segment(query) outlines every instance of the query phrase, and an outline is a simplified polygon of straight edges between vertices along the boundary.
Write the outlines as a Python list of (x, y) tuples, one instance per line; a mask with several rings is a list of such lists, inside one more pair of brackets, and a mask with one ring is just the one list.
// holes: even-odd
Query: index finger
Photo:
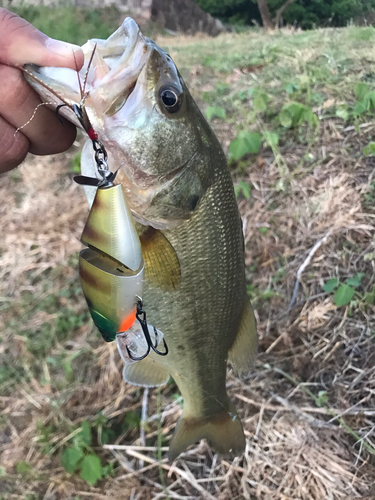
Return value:
[(49, 38), (26, 21), (15, 14), (3, 8), (0, 8), (0, 63), (12, 66), (17, 66), (21, 67), (27, 63), (32, 63), (43, 66), (67, 67), (78, 70), (82, 67), (84, 59), (82, 49), (78, 46)]

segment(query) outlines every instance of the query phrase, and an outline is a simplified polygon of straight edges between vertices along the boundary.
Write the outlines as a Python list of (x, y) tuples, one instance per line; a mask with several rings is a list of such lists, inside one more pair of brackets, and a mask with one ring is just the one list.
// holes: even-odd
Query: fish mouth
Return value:
[[(137, 80), (155, 45), (153, 41), (143, 36), (136, 22), (130, 18), (126, 18), (120, 27), (106, 40), (92, 39), (82, 46), (84, 54), (84, 64), (79, 71), (70, 68), (40, 67), (29, 63), (24, 66), (25, 76), (28, 81), (51, 107), (63, 103), (68, 104), (68, 108), (74, 104), (79, 105), (84, 104), (90, 119), (95, 123), (100, 115), (114, 116), (121, 109), (136, 86)], [(63, 115), (78, 126), (80, 125), (71, 110), (62, 110)]]
[[(59, 107), (59, 113), (80, 128), (84, 126), (73, 110), (73, 106), (84, 107), (91, 126), (108, 152), (108, 162), (112, 172), (119, 170), (116, 180), (123, 185), (130, 209), (139, 222), (160, 229), (172, 228), (191, 216), (190, 204), (185, 200), (183, 185), (189, 175), (187, 171), (192, 159), (191, 151), (180, 150), (174, 162), (164, 162), (159, 150), (163, 143), (164, 127), (168, 126), (171, 137), (172, 121), (167, 124), (158, 105), (159, 91), (163, 85), (172, 84), (182, 93), (184, 88), (183, 83), (173, 62), (166, 52), (142, 34), (136, 22), (128, 17), (117, 30), (106, 40), (92, 39), (82, 46), (84, 54), (84, 66), (78, 71), (68, 68), (39, 67), (34, 65), (25, 65), (25, 78), (53, 110), (63, 103), (65, 107)], [(97, 177), (97, 168), (93, 158), (91, 144), (86, 142), (81, 157), (81, 174), (91, 177)], [(198, 197), (191, 192), (191, 200), (201, 198), (199, 179), (192, 179), (194, 188), (199, 191)], [(84, 187), (88, 200), (92, 201), (95, 188)], [(168, 193), (176, 188), (183, 203)], [(163, 216), (158, 214), (158, 204), (162, 205)], [(159, 135), (154, 135), (155, 129)]]
[[(160, 177), (148, 174), (131, 160), (117, 143), (118, 139), (112, 137), (112, 127), (131, 126), (132, 111), (142, 96), (140, 91), (134, 92), (140, 75), (156, 45), (153, 41), (143, 36), (136, 22), (130, 18), (126, 18), (122, 24), (107, 40), (95, 39), (90, 40), (83, 45), (84, 63), (81, 69), (77, 71), (70, 68), (42, 67), (30, 63), (24, 66), (25, 77), (28, 82), (37, 92), (48, 106), (54, 110), (59, 107), (59, 113), (79, 128), (84, 128), (73, 110), (74, 105), (81, 107), (83, 105), (93, 128), (106, 148), (111, 162), (111, 169), (116, 170), (121, 167), (121, 171), (126, 175), (128, 192), (142, 190), (158, 181)], [(86, 173), (95, 176), (97, 170)], [(143, 80), (138, 87), (146, 86)]]

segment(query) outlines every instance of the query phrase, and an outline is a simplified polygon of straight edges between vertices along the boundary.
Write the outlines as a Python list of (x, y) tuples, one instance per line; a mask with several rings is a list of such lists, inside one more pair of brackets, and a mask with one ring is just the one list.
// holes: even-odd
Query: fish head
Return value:
[[(108, 163), (112, 171), (119, 169), (117, 180), (122, 183), (132, 213), (139, 222), (159, 229), (172, 228), (184, 220), (189, 219), (212, 182), (214, 158), (222, 152), (218, 141), (192, 98), (171, 57), (153, 41), (143, 35), (134, 20), (126, 18), (120, 28), (106, 40), (91, 39), (82, 47), (85, 57), (84, 67), (78, 72), (65, 68), (42, 68), (31, 65), (26, 66), (26, 78), (47, 103), (56, 100), (56, 94), (70, 106), (74, 104), (84, 106), (91, 124), (108, 153)], [(86, 148), (82, 161), (82, 174), (95, 175), (96, 167), (91, 148)], [(80, 125), (70, 108), (66, 107), (60, 111), (75, 124)]]

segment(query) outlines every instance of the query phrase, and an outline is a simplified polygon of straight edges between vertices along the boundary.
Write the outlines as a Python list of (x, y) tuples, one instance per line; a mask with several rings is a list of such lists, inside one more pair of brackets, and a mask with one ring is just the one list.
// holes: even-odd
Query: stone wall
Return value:
[(37, 5), (51, 6), (51, 7), (64, 5), (73, 6), (84, 8), (99, 8), (114, 5), (122, 12), (133, 17), (141, 25), (151, 20), (163, 27), (175, 32), (190, 33), (203, 32), (208, 34), (214, 36), (225, 30), (222, 23), (205, 12), (192, 0), (0, 0), (0, 6)]
[(151, 19), (162, 26), (173, 31), (193, 34), (197, 32), (203, 32), (213, 36), (217, 35), (225, 29), (221, 22), (202, 10), (193, 0), (153, 0), (151, 8)]

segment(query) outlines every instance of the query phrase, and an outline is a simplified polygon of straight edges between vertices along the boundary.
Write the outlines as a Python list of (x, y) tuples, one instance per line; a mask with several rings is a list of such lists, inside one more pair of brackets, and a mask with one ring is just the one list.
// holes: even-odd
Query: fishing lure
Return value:
[[(122, 358), (127, 364), (144, 359), (152, 351), (163, 356), (168, 353), (168, 348), (161, 332), (147, 323), (146, 316), (142, 300), (142, 291), (145, 265), (142, 256), (141, 244), (121, 184), (112, 184), (116, 174), (106, 170), (106, 152), (100, 141), (94, 142), (95, 153), (98, 158), (98, 172), (102, 180), (78, 175), (75, 179), (79, 184), (97, 185), (98, 189), (80, 240), (88, 247), (80, 252), (79, 261), (79, 270), (82, 288), (93, 320), (106, 342), (115, 340)], [(163, 340), (164, 352), (159, 351), (157, 347)]]
[[(66, 106), (75, 114), (79, 122), (92, 141), (97, 169), (97, 178), (80, 175), (73, 177), (78, 184), (97, 187), (95, 198), (80, 240), (87, 246), (79, 255), (79, 271), (82, 288), (92, 318), (105, 341), (110, 342), (115, 340), (120, 354), (125, 363), (130, 364), (143, 359), (152, 351), (159, 355), (164, 356), (168, 354), (168, 348), (162, 332), (147, 323), (142, 297), (145, 264), (143, 259), (140, 241), (136, 230), (131, 212), (127, 204), (122, 185), (114, 183), (117, 172), (111, 172), (107, 164), (108, 157), (104, 146), (100, 141), (91, 123), (85, 108), (85, 101), (89, 93), (85, 90), (88, 74), (96, 48), (95, 44), (86, 72), (82, 86), (78, 76), (81, 99), (79, 104), (70, 104), (60, 97), (56, 92), (25, 69), (26, 73), (63, 102), (55, 110), (58, 117), (60, 109)], [(164, 352), (160, 351), (156, 348), (163, 342)]]
[[(116, 339), (118, 350), (125, 363), (130, 363), (142, 360), (152, 351), (163, 356), (168, 355), (168, 348), (162, 333), (154, 327), (147, 324), (146, 315), (141, 297), (144, 277), (144, 264), (140, 242), (126, 198), (121, 184), (114, 185), (116, 174), (110, 171), (107, 162), (107, 154), (105, 148), (98, 138), (83, 107), (74, 104), (73, 110), (92, 140), (99, 179), (80, 175), (73, 179), (81, 185), (97, 186), (97, 191), (80, 240), (88, 247), (80, 252), (79, 261), (79, 270), (82, 288), (93, 320), (106, 342), (110, 342)], [(164, 352), (159, 351), (157, 347), (163, 340)]]

